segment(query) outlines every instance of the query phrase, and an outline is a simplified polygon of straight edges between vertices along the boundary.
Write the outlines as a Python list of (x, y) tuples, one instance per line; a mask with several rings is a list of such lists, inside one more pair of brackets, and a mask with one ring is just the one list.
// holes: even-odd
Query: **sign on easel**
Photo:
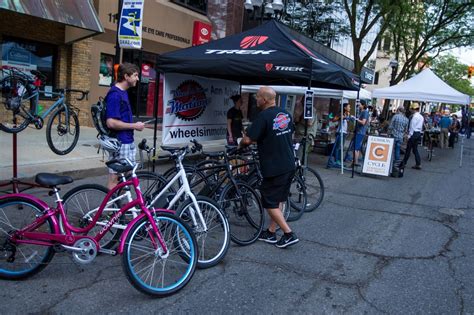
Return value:
[(304, 115), (304, 119), (313, 119), (313, 114), (314, 116), (313, 110), (314, 112), (313, 105), (313, 98), (314, 92), (310, 90), (306, 90), (305, 97)]
[(389, 176), (390, 171), (391, 167), (393, 146), (394, 144), (394, 139), (392, 138), (379, 137), (373, 136), (369, 136), (368, 138), (366, 151), (364, 161), (363, 169), (363, 173), (385, 176)]

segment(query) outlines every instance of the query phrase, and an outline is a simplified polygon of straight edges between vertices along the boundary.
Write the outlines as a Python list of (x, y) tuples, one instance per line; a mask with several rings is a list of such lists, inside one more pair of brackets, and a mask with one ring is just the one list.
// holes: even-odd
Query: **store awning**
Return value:
[(7, 10), (22, 14), (33, 16), (44, 19), (61, 23), (66, 25), (66, 31), (65, 42), (68, 43), (104, 32), (103, 27), (92, 4), (91, 0), (66, 0), (62, 1), (48, 0), (16, 0), (14, 1), (0, 1), (0, 10)]

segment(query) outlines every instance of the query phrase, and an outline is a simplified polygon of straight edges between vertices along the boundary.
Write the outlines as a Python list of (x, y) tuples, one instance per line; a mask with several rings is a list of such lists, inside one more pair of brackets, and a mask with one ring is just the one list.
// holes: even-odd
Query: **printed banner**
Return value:
[(212, 26), (209, 24), (199, 21), (195, 21), (194, 24), (193, 29), (192, 46), (200, 45), (206, 43), (210, 41), (211, 37)]
[(304, 115), (304, 119), (313, 119), (313, 114), (314, 116), (313, 110), (314, 112), (313, 103), (313, 99), (314, 91), (310, 90), (306, 90), (305, 95), (305, 100)]
[(143, 8), (144, 0), (124, 0), (121, 14), (119, 24), (120, 22), (118, 38), (119, 36), (119, 44), (121, 48), (134, 49), (141, 49), (142, 41), (142, 32)]
[(189, 144), (189, 140), (196, 139), (199, 141), (222, 140), (226, 138), (227, 124), (227, 111), (234, 105), (230, 97), (240, 93), (240, 86), (238, 82), (205, 78), (196, 76), (177, 74), (166, 74), (164, 79), (163, 112), (163, 120), (162, 143), (166, 145), (171, 144)]
[(388, 176), (391, 168), (392, 154), (394, 142), (394, 138), (377, 137), (373, 136), (369, 136), (368, 138), (364, 161), (363, 169), (363, 173), (365, 173), (384, 176)]

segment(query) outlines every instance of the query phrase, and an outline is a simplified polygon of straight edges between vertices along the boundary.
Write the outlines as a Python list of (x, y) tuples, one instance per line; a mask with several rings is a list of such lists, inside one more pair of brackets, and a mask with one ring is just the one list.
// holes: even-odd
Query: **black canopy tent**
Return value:
[(262, 25), (250, 30), (201, 45), (175, 51), (161, 55), (158, 59), (157, 66), (160, 71), (197, 75), (207, 77), (230, 80), (250, 85), (260, 84), (271, 85), (285, 85), (308, 86), (344, 90), (359, 90), (359, 77), (328, 60), (305, 46), (292, 35), (289, 28), (274, 19)]
[[(159, 56), (157, 63), (158, 70), (165, 73), (179, 73), (235, 81), (241, 84), (254, 85), (292, 85), (344, 90), (360, 90), (360, 80), (358, 76), (328, 60), (304, 45), (294, 36), (289, 28), (277, 21), (271, 20), (263, 25), (235, 35), (230, 36), (201, 45), (175, 51)], [(155, 121), (155, 136), (154, 143), (156, 148), (156, 118)]]

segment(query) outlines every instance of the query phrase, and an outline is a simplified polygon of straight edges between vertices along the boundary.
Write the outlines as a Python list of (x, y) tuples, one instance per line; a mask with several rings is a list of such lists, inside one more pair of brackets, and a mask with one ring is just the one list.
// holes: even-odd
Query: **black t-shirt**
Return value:
[(291, 115), (284, 110), (274, 106), (261, 111), (248, 130), (248, 135), (251, 140), (257, 142), (261, 168), (264, 177), (270, 177), (280, 175), (284, 173), (289, 172), (295, 169), (295, 161), (293, 148), (292, 137), (294, 130), (294, 126)]
[(242, 128), (243, 130), (242, 123), (242, 111), (233, 107), (227, 111), (227, 119), (231, 119), (231, 126), (232, 134), (233, 138), (237, 138), (242, 137)]

